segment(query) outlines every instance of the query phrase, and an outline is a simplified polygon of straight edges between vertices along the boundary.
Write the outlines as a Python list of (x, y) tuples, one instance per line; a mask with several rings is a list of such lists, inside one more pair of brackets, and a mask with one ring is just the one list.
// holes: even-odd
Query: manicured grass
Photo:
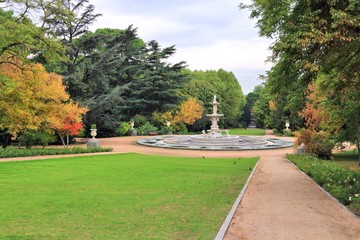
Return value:
[(213, 239), (254, 166), (258, 158), (217, 159), (168, 157), (134, 154), (106, 155), (34, 161), (0, 163), (0, 186), (1, 190), (0, 207), (0, 239), (192, 239)]
[(346, 167), (347, 168), (354, 170), (360, 170), (360, 168), (358, 158), (358, 154), (357, 150), (349, 150), (351, 151), (342, 152), (334, 154), (333, 159), (337, 164), (340, 164)]
[(91, 153), (98, 152), (108, 152), (112, 151), (112, 148), (85, 148), (81, 147), (59, 148), (31, 148), (31, 149), (12, 147), (8, 147), (4, 149), (0, 148), (0, 158), (9, 158), (16, 157), (33, 156), (50, 155), (71, 154)]
[(241, 128), (237, 129), (230, 129), (230, 132), (228, 132), (232, 135), (249, 135), (260, 136), (264, 136), (265, 134), (265, 129), (248, 128), (246, 129)]
[(312, 156), (306, 155), (288, 154), (287, 158), (294, 163), (303, 171), (308, 175), (316, 182), (345, 205), (346, 205), (356, 213), (360, 216), (360, 171), (348, 169), (341, 165), (336, 162), (327, 160), (321, 160), (316, 158)]

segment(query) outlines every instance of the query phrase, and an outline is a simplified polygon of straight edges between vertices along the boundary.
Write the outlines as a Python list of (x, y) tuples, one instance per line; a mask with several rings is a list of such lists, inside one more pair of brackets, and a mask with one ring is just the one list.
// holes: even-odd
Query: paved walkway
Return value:
[[(284, 154), (293, 152), (291, 148), (272, 150), (240, 151), (193, 151), (176, 149), (172, 150), (134, 145), (135, 140), (144, 137), (123, 137), (116, 138), (101, 139), (102, 145), (113, 148), (115, 153), (135, 152), (146, 154), (157, 154), (171, 156), (216, 157), (241, 157), (260, 156), (261, 158), (255, 173), (225, 236), (225, 239), (272, 239), (276, 240), (287, 239), (308, 239), (345, 240), (360, 239), (360, 221), (344, 207), (318, 188), (307, 176), (303, 174), (284, 158)], [(45, 156), (43, 157), (31, 157), (7, 159), (0, 159), (0, 162), (9, 161), (18, 161), (64, 157), (62, 156)], [(270, 137), (270, 131), (266, 135)]]
[[(240, 204), (231, 222), (224, 239), (239, 239), (264, 240), (268, 239), (277, 240), (301, 239), (324, 240), (356, 240), (360, 239), (360, 223), (359, 218), (350, 213), (344, 206), (340, 204), (323, 191), (307, 176), (301, 172), (284, 157), (284, 154), (276, 154), (262, 155), (256, 171)], [(271, 136), (272, 132), (267, 132), (267, 136)]]

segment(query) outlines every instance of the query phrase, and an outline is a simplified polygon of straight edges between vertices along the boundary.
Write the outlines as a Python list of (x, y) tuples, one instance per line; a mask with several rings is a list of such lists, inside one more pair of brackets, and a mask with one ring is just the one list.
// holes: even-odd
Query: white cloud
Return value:
[(137, 28), (139, 37), (146, 41), (157, 40), (163, 48), (175, 44), (177, 51), (171, 59), (172, 62), (186, 61), (190, 69), (200, 69), (204, 70), (211, 69), (216, 70), (220, 68), (234, 72), (242, 86), (245, 93), (252, 91), (253, 87), (260, 83), (255, 81), (259, 74), (263, 74), (270, 66), (265, 64), (265, 60), (270, 54), (267, 49), (271, 41), (257, 37), (257, 31), (254, 27), (256, 21), (248, 19), (248, 12), (239, 10), (238, 6), (241, 0), (199, 0), (167, 1), (157, 0), (151, 1), (139, 0), (135, 1), (127, 0), (118, 1), (112, 0), (102, 1), (96, 0), (90, 2), (96, 6), (95, 11), (103, 14), (93, 26), (92, 30), (106, 27), (123, 29), (131, 25)]
[(172, 61), (179, 61), (183, 60), (187, 61), (190, 69), (216, 69), (220, 68), (229, 69), (264, 69), (264, 62), (267, 55), (269, 54), (267, 50), (267, 44), (263, 42), (254, 40), (254, 42), (237, 40), (223, 40), (211, 46), (203, 47), (186, 47), (178, 49), (177, 53), (173, 56)]

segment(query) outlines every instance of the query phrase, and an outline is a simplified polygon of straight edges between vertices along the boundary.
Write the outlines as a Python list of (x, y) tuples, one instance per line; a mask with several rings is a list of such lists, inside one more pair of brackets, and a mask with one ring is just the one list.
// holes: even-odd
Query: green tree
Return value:
[(250, 125), (253, 108), (260, 96), (260, 94), (263, 88), (263, 86), (259, 85), (257, 86), (255, 86), (254, 91), (246, 95), (245, 99), (245, 103), (243, 111), (243, 113), (240, 120), (245, 128), (247, 126)]
[(174, 54), (176, 50), (174, 46), (172, 46), (161, 49), (160, 45), (154, 40), (146, 44), (140, 64), (138, 67), (140, 71), (138, 76), (132, 81), (129, 95), (126, 100), (126, 109), (129, 113), (131, 115), (139, 114), (149, 116), (154, 112), (165, 112), (174, 108), (178, 105), (181, 99), (179, 95), (179, 91), (183, 86), (187, 78), (186, 74), (182, 73), (185, 67), (185, 62), (181, 62), (174, 64), (169, 64), (166, 60)]
[[(351, 110), (357, 108), (357, 104), (360, 100), (360, 95), (358, 89), (359, 78), (360, 50), (360, 2), (356, 0), (341, 1), (325, 0), (314, 0), (306, 1), (294, 0), (278, 2), (273, 0), (267, 1), (254, 0), (248, 5), (242, 4), (241, 7), (251, 10), (250, 18), (257, 18), (257, 25), (261, 36), (274, 38), (274, 43), (271, 48), (273, 53), (272, 59), (275, 63), (274, 68), (269, 72), (275, 76), (269, 79), (269, 87), (281, 92), (282, 90), (290, 87), (294, 92), (288, 90), (287, 95), (292, 95), (293, 102), (300, 102), (303, 98), (310, 83), (316, 81), (319, 74), (324, 75), (326, 80), (321, 89), (326, 96), (323, 100), (330, 117), (327, 124), (334, 129), (339, 141), (349, 140), (355, 142), (359, 134), (358, 121), (358, 112)], [(301, 101), (304, 105), (305, 101)]]
[(88, 0), (63, 0), (56, 7), (58, 14), (52, 19), (45, 22), (45, 26), (53, 32), (57, 38), (61, 39), (63, 44), (66, 49), (66, 60), (61, 62), (60, 67), (58, 67), (57, 72), (64, 76), (64, 82), (67, 87), (68, 92), (73, 99), (76, 99), (76, 97), (79, 93), (81, 85), (78, 69), (78, 66), (83, 59), (83, 55), (80, 54), (80, 50), (75, 42), (77, 38), (88, 32), (90, 25), (94, 23), (101, 14), (94, 13), (95, 10), (94, 5), (90, 4)]
[(0, 8), (0, 64), (4, 64), (8, 63), (15, 64), (19, 58), (22, 62), (30, 62), (36, 55), (42, 54), (45, 59), (50, 62), (60, 59), (62, 51), (62, 45), (52, 37), (46, 34), (45, 29), (34, 25), (28, 17), (23, 17), (15, 16), (12, 11), (6, 11)]
[(245, 99), (241, 87), (233, 73), (220, 69), (218, 71), (212, 70), (203, 71), (197, 70), (190, 73), (190, 79), (180, 93), (185, 96), (193, 97), (203, 102), (204, 108), (206, 113), (212, 112), (212, 107), (211, 103), (214, 95), (217, 95), (219, 103), (219, 111), (225, 115), (226, 121), (226, 125), (232, 127), (239, 126), (240, 119), (245, 103)]
[(270, 128), (272, 127), (269, 122), (270, 114), (271, 110), (270, 107), (270, 103), (271, 99), (268, 93), (267, 94), (264, 88), (262, 91), (258, 93), (259, 95), (257, 100), (254, 104), (252, 109), (256, 123), (256, 127), (261, 128)]
[(112, 136), (116, 134), (116, 129), (120, 121), (129, 121), (133, 116), (140, 114), (150, 118), (153, 111), (166, 111), (177, 105), (179, 98), (177, 91), (181, 88), (186, 75), (182, 73), (185, 63), (173, 64), (166, 63), (166, 59), (176, 51), (174, 47), (161, 49), (155, 41), (145, 44), (138, 36), (135, 28), (129, 26), (126, 30), (112, 29), (98, 29), (94, 33), (90, 32), (82, 35), (74, 41), (81, 57), (77, 66), (77, 75), (78, 81), (72, 97), (84, 103), (90, 110), (85, 117), (85, 123), (88, 127), (92, 123), (97, 123), (99, 136)]
[(77, 91), (73, 93), (73, 98), (77, 99), (84, 103), (90, 110), (85, 117), (85, 124), (89, 127), (91, 123), (96, 123), (99, 130), (99, 136), (112, 136), (116, 134), (116, 129), (120, 121), (129, 121), (131, 116), (126, 108), (127, 104), (125, 100), (130, 96), (131, 92), (130, 86), (140, 74), (141, 66), (141, 62), (145, 45), (142, 40), (137, 37), (136, 29), (131, 26), (125, 30), (111, 29), (99, 29), (94, 32), (85, 34), (76, 40), (76, 44), (82, 58), (77, 70), (79, 79), (76, 85)]

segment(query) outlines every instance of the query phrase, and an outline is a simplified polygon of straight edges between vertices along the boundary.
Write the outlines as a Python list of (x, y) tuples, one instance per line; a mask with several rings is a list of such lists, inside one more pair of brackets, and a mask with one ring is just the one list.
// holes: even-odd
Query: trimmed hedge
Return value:
[(7, 147), (9, 148), (0, 149), (0, 158), (9, 158), (16, 157), (35, 156), (53, 155), (72, 154), (92, 153), (96, 152), (111, 152), (113, 148), (84, 148), (80, 147), (66, 148), (41, 148), (43, 149), (37, 148), (27, 149), (11, 147)]

